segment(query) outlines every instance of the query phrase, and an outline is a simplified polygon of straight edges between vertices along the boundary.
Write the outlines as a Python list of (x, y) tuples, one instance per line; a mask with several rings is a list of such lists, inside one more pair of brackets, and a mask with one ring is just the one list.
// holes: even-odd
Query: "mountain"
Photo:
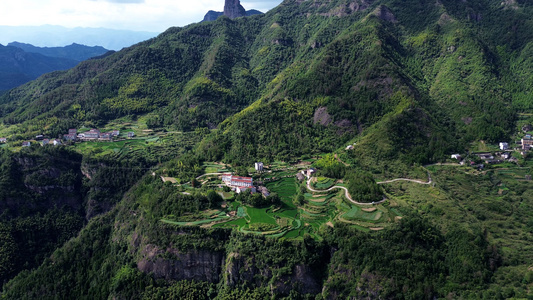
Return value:
[(48, 57), (41, 54), (33, 53), (28, 53), (21, 49), (14, 47), (0, 45), (0, 90), (7, 90), (23, 84), (38, 77), (43, 74), (59, 70), (63, 70), (71, 68), (78, 64), (78, 61), (72, 59)]
[(224, 10), (224, 15), (232, 19), (234, 18), (247, 16), (246, 15), (246, 11), (242, 5), (240, 4), (240, 0), (227, 0), (225, 1)]
[[(224, 15), (224, 12), (219, 12), (211, 10), (204, 16), (203, 22), (209, 21), (213, 21)], [(247, 10), (245, 16), (251, 16), (263, 14), (263, 13), (257, 10), (251, 9), (253, 10)]]
[[(156, 37), (104, 57), (85, 61), (71, 69), (48, 74), (0, 96), (0, 130), (18, 150), (2, 149), (0, 160), (0, 254), (0, 276), (5, 283), (0, 296), (7, 299), (63, 298), (122, 299), (520, 299), (531, 297), (533, 274), (531, 268), (533, 225), (530, 158), (511, 152), (518, 164), (507, 162), (488, 167), (473, 151), (495, 151), (497, 142), (511, 139), (518, 128), (532, 122), (533, 4), (529, 1), (467, 0), (337, 0), (315, 1), (287, 0), (268, 13), (251, 18), (223, 18), (179, 28), (171, 28)], [(113, 142), (87, 142), (52, 150), (38, 146), (17, 148), (16, 144), (40, 134), (56, 137), (72, 128), (130, 128), (147, 136)], [(255, 205), (255, 195), (219, 189), (220, 179), (201, 177), (212, 172), (249, 174), (248, 168), (260, 160), (273, 171), (253, 175), (273, 192), (265, 206)], [(343, 189), (386, 197), (376, 203), (353, 204)], [(294, 173), (316, 166), (319, 175), (307, 182), (295, 180)], [(475, 168), (448, 161), (450, 153), (465, 153)], [(313, 192), (309, 186), (324, 185), (322, 193)], [(60, 239), (52, 233), (61, 229)], [(46, 244), (45, 251), (34, 245)]]
[(223, 12), (218, 12), (210, 10), (204, 17), (203, 22), (208, 21), (213, 21), (224, 15), (232, 19), (238, 17), (251, 16), (260, 14), (264, 14), (262, 12), (255, 10), (245, 10), (243, 6), (241, 5), (239, 0), (226, 0), (225, 3)]
[(143, 32), (124, 30), (119, 30), (100, 28), (69, 28), (58, 26), (45, 25), (41, 26), (0, 26), (0, 43), (5, 44), (15, 41), (17, 41), (43, 47), (59, 47), (73, 43), (92, 46), (101, 46), (107, 49), (114, 50), (119, 50), (145, 40), (155, 37), (158, 33), (150, 32)]
[(102, 47), (91, 47), (75, 44), (64, 47), (41, 48), (28, 44), (13, 42), (5, 46), (0, 45), (0, 91), (6, 91), (27, 82), (35, 79), (43, 74), (55, 71), (68, 69), (74, 67), (81, 61), (94, 57), (101, 56), (110, 52)]
[[(183, 131), (198, 127), (221, 128), (220, 134), (213, 138), (216, 145), (232, 145), (231, 151), (210, 147), (210, 142), (204, 141), (213, 160), (225, 156), (237, 160), (271, 159), (302, 154), (311, 151), (330, 151), (359, 133), (366, 136), (375, 124), (407, 103), (406, 109), (418, 109), (433, 123), (413, 127), (441, 128), (436, 132), (430, 130), (417, 141), (404, 142), (410, 147), (401, 150), (419, 162), (428, 162), (475, 139), (495, 141), (506, 137), (514, 125), (512, 95), (524, 92), (511, 87), (514, 61), (527, 45), (508, 20), (501, 20), (501, 26), (517, 34), (495, 34), (493, 5), (477, 7), (464, 6), (464, 11), (479, 10), (487, 16), (479, 22), (444, 4), (435, 7), (422, 5), (423, 16), (407, 18), (411, 11), (396, 2), (350, 5), (332, 1), (320, 6), (286, 1), (264, 18), (224, 20), (210, 24), (197, 24), (181, 28), (171, 28), (155, 39), (144, 42), (100, 60), (85, 62), (73, 70), (47, 77), (1, 97), (0, 111), (6, 124), (31, 123), (34, 118), (41, 120), (56, 117), (64, 121), (46, 127), (54, 135), (64, 131), (71, 122), (105, 122), (130, 114), (153, 113), (149, 123), (153, 126), (173, 126)], [(525, 22), (527, 7), (516, 9), (504, 9), (507, 19)], [(85, 117), (81, 120), (72, 120), (69, 106), (81, 105)], [(507, 45), (514, 54), (504, 59), (499, 57), (502, 45)], [(278, 133), (287, 131), (294, 133), (280, 136), (283, 143), (271, 143)], [(78, 88), (68, 91), (68, 100), (61, 96), (67, 87), (58, 81)], [(265, 127), (256, 119), (264, 117), (266, 122), (277, 120), (272, 126)], [(316, 122), (313, 117), (321, 111), (328, 121)], [(296, 18), (284, 17), (289, 8), (295, 11)], [(244, 125), (257, 127), (257, 131), (242, 130)], [(272, 111), (285, 111), (279, 117), (273, 118)], [(38, 94), (30, 92), (37, 88), (44, 92)], [(244, 144), (257, 146), (248, 151)], [(437, 148), (425, 148), (426, 142)], [(307, 137), (294, 140), (291, 136)], [(304, 14), (309, 14), (309, 19), (302, 19)]]
[(110, 51), (100, 46), (95, 46), (91, 47), (77, 44), (74, 43), (68, 46), (62, 47), (37, 47), (30, 44), (26, 44), (17, 42), (12, 42), (7, 45), (9, 46), (16, 47), (21, 49), (29, 53), (37, 53), (49, 57), (64, 58), (79, 61), (87, 60), (88, 59), (106, 54), (106, 53)]

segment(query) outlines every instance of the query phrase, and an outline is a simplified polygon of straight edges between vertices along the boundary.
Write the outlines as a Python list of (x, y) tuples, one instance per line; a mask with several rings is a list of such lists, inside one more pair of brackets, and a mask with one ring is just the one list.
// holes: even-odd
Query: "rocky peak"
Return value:
[(375, 16), (385, 21), (391, 22), (393, 23), (397, 23), (397, 20), (395, 16), (391, 10), (386, 6), (384, 5), (380, 5), (373, 13)]
[(224, 11), (224, 15), (232, 19), (234, 18), (246, 16), (246, 12), (243, 6), (240, 4), (240, 0), (226, 0), (225, 2)]

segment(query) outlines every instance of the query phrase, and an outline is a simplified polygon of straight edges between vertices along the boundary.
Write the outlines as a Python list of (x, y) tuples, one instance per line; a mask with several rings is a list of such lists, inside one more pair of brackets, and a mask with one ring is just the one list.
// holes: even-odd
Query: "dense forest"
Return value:
[[(155, 38), (105, 56), (86, 61), (69, 70), (51, 73), (0, 95), (0, 130), (14, 146), (41, 134), (55, 139), (72, 128), (96, 128), (142, 118), (149, 131), (166, 134), (160, 143), (143, 142), (141, 151), (128, 143), (129, 151), (76, 151), (71, 148), (31, 146), (0, 149), (0, 299), (451, 299), (498, 299), (531, 297), (533, 276), (530, 246), (522, 244), (533, 239), (530, 190), (526, 182), (506, 183), (494, 173), (457, 174), (436, 171), (435, 185), (426, 194), (406, 186), (381, 187), (374, 178), (412, 174), (427, 176), (421, 166), (443, 160), (452, 153), (465, 151), (474, 141), (493, 143), (511, 139), (519, 114), (531, 114), (533, 77), (533, 6), (527, 0), (439, 0), (338, 0), (316, 1), (287, 0), (264, 15), (233, 19), (225, 17), (180, 28), (171, 28)], [(171, 219), (188, 220), (223, 203), (222, 195), (198, 183), (205, 162), (221, 162), (246, 175), (253, 162), (297, 161), (315, 157), (319, 174), (343, 185), (356, 200), (370, 204), (394, 193), (409, 204), (389, 227), (374, 232), (361, 230), (361, 226), (341, 222), (318, 228), (318, 237), (304, 236), (297, 239), (272, 238), (228, 229), (173, 224)], [(258, 209), (280, 204), (282, 196), (240, 195), (238, 201)], [(295, 201), (305, 205), (305, 183), (300, 183)], [(165, 176), (192, 187), (190, 193), (176, 188)], [(334, 153), (348, 144), (356, 147), (339, 158)], [(530, 174), (529, 166), (520, 177)]]

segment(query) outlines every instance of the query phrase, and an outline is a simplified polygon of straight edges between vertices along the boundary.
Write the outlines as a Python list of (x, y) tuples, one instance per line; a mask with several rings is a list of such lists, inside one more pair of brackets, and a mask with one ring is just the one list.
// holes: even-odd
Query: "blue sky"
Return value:
[[(208, 10), (223, 11), (224, 0), (18, 0), (14, 1), (8, 0), (0, 3), (0, 25), (22, 26), (57, 25), (71, 28), (78, 27), (87, 27), (135, 30), (140, 31), (161, 32), (172, 26), (181, 26), (200, 21)], [(255, 9), (265, 12), (280, 4), (283, 0), (241, 0), (241, 4), (247, 9)]]

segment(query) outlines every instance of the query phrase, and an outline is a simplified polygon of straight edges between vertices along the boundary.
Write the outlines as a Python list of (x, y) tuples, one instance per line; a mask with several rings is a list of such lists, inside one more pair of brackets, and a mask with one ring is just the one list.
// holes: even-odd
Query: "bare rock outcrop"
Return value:
[(373, 14), (380, 19), (393, 23), (397, 23), (397, 19), (395, 15), (393, 13), (388, 7), (384, 5), (380, 5), (376, 10), (374, 10)]
[[(268, 268), (258, 268), (258, 263), (254, 257), (244, 257), (235, 252), (228, 255), (228, 260), (225, 269), (225, 283), (230, 286), (239, 286), (243, 285), (264, 286), (268, 284), (273, 293), (287, 295), (289, 294), (291, 290), (296, 290), (301, 293), (306, 294), (316, 294), (320, 292), (322, 288), (321, 281), (315, 276), (311, 267), (303, 264), (298, 264), (291, 268), (291, 271), (286, 274), (279, 276), (274, 275), (272, 270)], [(277, 277), (272, 281), (273, 275)]]
[(149, 244), (145, 246), (142, 252), (143, 257), (137, 264), (138, 269), (144, 273), (151, 274), (157, 279), (162, 278), (168, 280), (190, 280), (205, 281), (215, 283), (219, 281), (225, 257), (224, 253), (200, 250), (192, 250), (188, 252), (181, 252), (175, 249), (170, 248), (166, 249), (162, 249), (154, 245)]
[(246, 11), (242, 5), (241, 5), (239, 0), (226, 0), (225, 2), (224, 11), (224, 15), (232, 19), (246, 16)]
[(320, 124), (324, 126), (325, 126), (329, 125), (332, 121), (332, 118), (327, 111), (327, 107), (320, 107), (315, 111), (313, 120), (314, 124)]

